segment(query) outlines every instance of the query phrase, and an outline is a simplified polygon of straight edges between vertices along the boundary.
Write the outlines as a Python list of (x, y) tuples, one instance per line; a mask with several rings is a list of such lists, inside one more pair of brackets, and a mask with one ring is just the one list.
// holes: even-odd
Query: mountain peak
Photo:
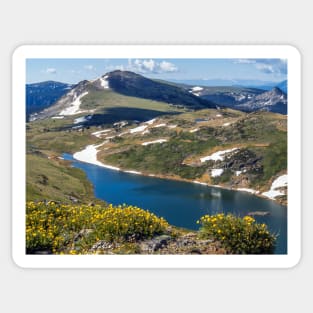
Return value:
[(276, 94), (283, 94), (283, 92), (280, 88), (276, 86), (277, 87), (275, 87), (270, 91)]
[(104, 76), (128, 76), (132, 77), (139, 76), (143, 76), (141, 75), (131, 71), (116, 69), (118, 70), (114, 70), (110, 72), (106, 72), (108, 73), (104, 74)]
[(216, 108), (216, 105), (209, 101), (195, 96), (182, 88), (151, 79), (130, 71), (115, 70), (107, 73), (101, 78), (107, 80), (109, 88), (118, 93), (128, 96), (141, 98), (164, 102), (176, 105), (180, 105), (196, 109), (205, 108)]
[(249, 111), (260, 110), (270, 111), (283, 114), (287, 114), (287, 96), (280, 88), (276, 87), (269, 91), (266, 91), (254, 97), (250, 100), (239, 106), (239, 108), (244, 109)]

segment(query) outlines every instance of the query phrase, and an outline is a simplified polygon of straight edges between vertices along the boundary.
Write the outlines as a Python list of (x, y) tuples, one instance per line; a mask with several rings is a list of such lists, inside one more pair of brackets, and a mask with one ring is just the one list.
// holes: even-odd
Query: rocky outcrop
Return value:
[(100, 240), (93, 245), (89, 252), (91, 253), (118, 254), (122, 251), (125, 251), (124, 246), (132, 245), (133, 253), (146, 255), (147, 254), (173, 254), (177, 255), (198, 254), (226, 254), (226, 251), (221, 247), (219, 243), (212, 240), (198, 238), (198, 234), (195, 232), (191, 232), (182, 235), (164, 234), (153, 238), (140, 241), (136, 241), (129, 243), (121, 243), (109, 242), (104, 240)]
[(276, 87), (269, 91), (268, 91), (256, 96), (243, 104), (237, 105), (239, 106), (235, 107), (242, 110), (253, 111), (261, 110), (274, 112), (276, 113), (287, 114), (287, 96), (283, 91)]

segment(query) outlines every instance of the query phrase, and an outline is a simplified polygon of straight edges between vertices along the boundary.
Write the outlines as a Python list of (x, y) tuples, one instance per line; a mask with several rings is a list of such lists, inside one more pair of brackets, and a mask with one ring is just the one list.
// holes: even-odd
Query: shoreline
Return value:
[(78, 152), (72, 154), (73, 158), (78, 161), (94, 165), (121, 172), (135, 175), (139, 175), (148, 177), (152, 177), (169, 180), (186, 182), (201, 185), (208, 187), (219, 188), (227, 190), (242, 192), (249, 193), (258, 197), (269, 200), (273, 201), (287, 207), (289, 204), (282, 203), (274, 198), (270, 198), (263, 195), (260, 191), (247, 188), (238, 188), (238, 189), (220, 185), (213, 185), (195, 180), (184, 179), (184, 178), (152, 173), (141, 172), (134, 170), (124, 169), (100, 162), (97, 158), (97, 154), (98, 152), (97, 148), (103, 145), (103, 143), (99, 145), (88, 145), (82, 150)]

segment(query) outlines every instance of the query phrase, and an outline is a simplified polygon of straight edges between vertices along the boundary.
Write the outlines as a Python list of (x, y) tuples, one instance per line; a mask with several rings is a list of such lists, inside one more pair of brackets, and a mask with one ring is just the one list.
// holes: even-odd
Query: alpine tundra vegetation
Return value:
[[(48, 82), (26, 85), (27, 122), (26, 127), (26, 189), (27, 193), (26, 214), (26, 252), (31, 254), (274, 254), (278, 232), (271, 231), (264, 222), (258, 222), (254, 216), (241, 216), (236, 212), (227, 215), (222, 211), (215, 214), (205, 214), (198, 221), (198, 231), (170, 225), (163, 217), (129, 203), (124, 204), (122, 193), (120, 205), (109, 204), (107, 199), (101, 200), (95, 196), (92, 185), (85, 173), (63, 158), (63, 153), (70, 153), (77, 160), (113, 170), (133, 174), (189, 182), (209, 187), (216, 186), (231, 190), (252, 193), (257, 197), (261, 197), (287, 206), (287, 95), (283, 90), (286, 83), (274, 86), (269, 90), (248, 86), (219, 86), (191, 85), (185, 83), (151, 78), (129, 71), (114, 70), (92, 80), (84, 80), (75, 84)], [(256, 207), (250, 211), (258, 211)]]

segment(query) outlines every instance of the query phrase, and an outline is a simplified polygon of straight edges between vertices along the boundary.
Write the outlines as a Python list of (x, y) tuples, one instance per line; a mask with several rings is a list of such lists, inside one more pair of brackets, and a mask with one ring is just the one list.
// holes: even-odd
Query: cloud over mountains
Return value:
[(178, 72), (178, 67), (174, 64), (170, 62), (163, 60), (158, 61), (151, 59), (128, 59), (128, 63), (126, 66), (124, 65), (107, 66), (106, 69), (107, 71), (118, 70), (126, 70), (135, 72), (141, 74), (152, 74), (169, 73)]
[(277, 74), (281, 75), (283, 74), (287, 74), (287, 60), (283, 59), (237, 59), (233, 61), (236, 64), (253, 64), (255, 67), (257, 69), (264, 73), (269, 74)]

